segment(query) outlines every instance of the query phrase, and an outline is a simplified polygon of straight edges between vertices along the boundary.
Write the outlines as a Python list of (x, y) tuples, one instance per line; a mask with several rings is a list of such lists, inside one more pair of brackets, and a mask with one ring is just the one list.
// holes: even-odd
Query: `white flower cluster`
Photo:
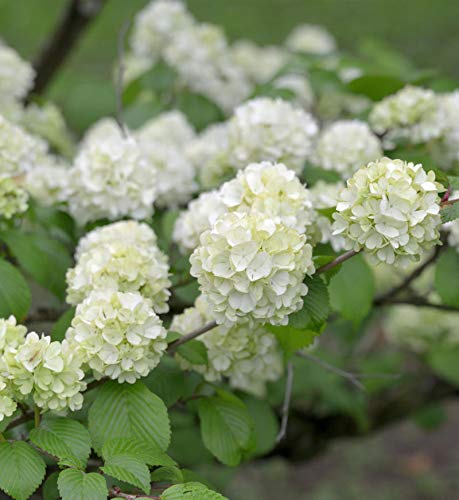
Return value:
[(374, 106), (369, 117), (369, 121), (372, 128), (377, 134), (384, 134), (384, 143), (386, 147), (393, 147), (393, 143), (402, 140), (408, 140), (413, 143), (421, 143), (438, 137), (443, 133), (444, 121), (443, 114), (436, 95), (432, 90), (411, 86), (407, 86), (396, 93), (385, 98)]
[(95, 290), (88, 295), (84, 301), (77, 306), (76, 313), (71, 326), (65, 336), (72, 349), (80, 355), (85, 363), (93, 370), (94, 376), (98, 379), (105, 376), (120, 382), (134, 383), (138, 378), (146, 376), (153, 368), (157, 366), (167, 346), (166, 337), (166, 331), (163, 327), (159, 318), (153, 310), (149, 301), (139, 293), (124, 293), (113, 290)]
[(28, 207), (28, 197), (27, 193), (23, 188), (19, 186), (15, 179), (7, 176), (0, 175), (0, 218), (4, 218), (9, 219), (18, 214), (20, 214), (26, 211)]
[(285, 90), (292, 93), (294, 97), (293, 102), (307, 110), (311, 110), (314, 100), (314, 93), (310, 81), (306, 75), (292, 72), (290, 73), (283, 74), (276, 78), (272, 83), (274, 88), (281, 90)]
[[(206, 346), (208, 361), (206, 365), (193, 365), (181, 356), (177, 355), (181, 366), (185, 369), (192, 369), (204, 375), (205, 379), (212, 382), (219, 381), (223, 377), (228, 378), (230, 385), (237, 389), (243, 390), (261, 397), (266, 393), (266, 382), (278, 380), (282, 374), (283, 368), (282, 354), (275, 337), (261, 326), (236, 325), (229, 328), (219, 326), (200, 336), (198, 340)], [(174, 317), (170, 330), (183, 334), (202, 327), (213, 319), (207, 302), (200, 297), (196, 300), (195, 307), (186, 309), (182, 314)]]
[(440, 212), (439, 184), (435, 183), (435, 175), (433, 171), (425, 172), (422, 165), (384, 158), (357, 171), (347, 183), (347, 187), (340, 193), (337, 211), (334, 215), (334, 234), (344, 236), (346, 249), (364, 250), (376, 261), (381, 261), (391, 264), (407, 265), (410, 260), (418, 260), (421, 255), (439, 242)]
[(251, 100), (236, 109), (234, 115), (229, 122), (229, 144), (231, 164), (238, 168), (244, 168), (247, 164), (264, 160), (284, 163), (289, 168), (298, 173), (302, 172), (306, 160), (313, 150), (313, 143), (318, 132), (318, 127), (316, 122), (310, 114), (281, 99), (273, 99), (261, 97)]
[(32, 332), (28, 333), (25, 327), (17, 325), (14, 316), (7, 319), (0, 319), (0, 420), (14, 412), (18, 401), (23, 401), (31, 395), (34, 402), (40, 409), (59, 412), (69, 409), (73, 411), (81, 408), (83, 401), (81, 392), (85, 390), (86, 385), (83, 381), (84, 373), (81, 368), (81, 359), (65, 339), (63, 342), (52, 342), (50, 337)]
[(136, 131), (136, 137), (140, 143), (146, 143), (150, 142), (159, 143), (167, 143), (182, 149), (195, 138), (195, 132), (184, 114), (176, 109), (172, 111), (165, 112), (149, 120), (143, 124), (141, 128)]
[(368, 125), (364, 122), (357, 120), (343, 120), (335, 122), (321, 132), (316, 145), (313, 157), (313, 162), (318, 166), (326, 170), (332, 170), (338, 172), (345, 181), (356, 171), (361, 167), (372, 161), (379, 159), (383, 155), (380, 140), (372, 132)]
[(69, 177), (70, 167), (57, 158), (49, 155), (41, 161), (31, 170), (27, 172), (24, 178), (24, 187), (33, 199), (38, 201), (41, 205), (48, 206), (67, 201), (69, 189), (69, 184), (72, 179)]
[(137, 143), (132, 137), (125, 137), (120, 130), (115, 131), (115, 125), (106, 124), (107, 132), (105, 136), (100, 129), (93, 130), (91, 134), (85, 138), (69, 175), (72, 180), (68, 201), (69, 211), (79, 224), (83, 225), (90, 221), (94, 221), (105, 218), (111, 220), (127, 217), (142, 219), (152, 215), (156, 192), (155, 169), (142, 152)]
[(156, 244), (156, 238), (152, 230), (145, 224), (140, 224), (134, 221), (123, 221), (96, 229), (89, 233), (81, 242), (77, 250), (77, 261), (76, 266), (67, 272), (67, 302), (74, 305), (80, 303), (94, 290), (103, 290), (108, 289), (123, 292), (137, 292), (147, 299), (157, 313), (166, 313), (169, 308), (167, 302), (170, 295), (168, 288), (171, 284), (168, 276), (169, 272), (168, 257), (159, 250)]
[(24, 98), (32, 86), (35, 75), (35, 73), (31, 65), (22, 59), (16, 51), (0, 42), (0, 110), (2, 110), (4, 104), (8, 106), (8, 101), (19, 101)]
[(332, 35), (322, 27), (320, 26), (308, 24), (303, 24), (296, 27), (288, 36), (285, 43), (288, 49), (295, 52), (300, 52), (317, 55), (326, 55), (336, 51), (336, 43)]

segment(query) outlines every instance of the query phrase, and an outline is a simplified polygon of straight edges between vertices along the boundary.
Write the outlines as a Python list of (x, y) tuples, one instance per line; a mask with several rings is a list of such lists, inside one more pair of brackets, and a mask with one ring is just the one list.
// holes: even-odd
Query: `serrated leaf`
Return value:
[(453, 176), (449, 175), (448, 177), (449, 185), (452, 191), (459, 190), (459, 176)]
[(161, 362), (147, 377), (142, 380), (145, 385), (154, 393), (163, 400), (168, 408), (177, 402), (179, 398), (185, 394), (186, 390), (185, 372), (181, 370), (174, 358), (166, 356), (164, 356), (161, 361)]
[(31, 304), (31, 293), (27, 283), (21, 273), (15, 267), (5, 260), (0, 259), (0, 317), (7, 318), (11, 315), (15, 316), (18, 321), (22, 320), (26, 316)]
[(90, 453), (91, 448), (90, 435), (86, 428), (78, 421), (63, 417), (49, 417), (42, 420), (39, 427), (30, 431), (30, 440), (37, 446), (50, 454), (59, 458), (62, 464), (63, 463), (81, 468), (84, 468)]
[(160, 497), (161, 500), (228, 500), (226, 497), (208, 488), (201, 483), (193, 482), (186, 483), (175, 485), (169, 488), (162, 493)]
[(312, 344), (317, 336), (321, 334), (325, 325), (324, 324), (320, 330), (298, 329), (288, 325), (282, 326), (265, 325), (265, 327), (275, 335), (284, 353), (286, 358), (291, 357), (297, 351)]
[(177, 466), (162, 466), (151, 473), (151, 479), (153, 482), (157, 482), (173, 484), (180, 483), (184, 480), (182, 472)]
[(0, 489), (16, 500), (25, 500), (29, 498), (42, 482), (44, 478), (46, 469), (45, 463), (39, 453), (29, 445), (23, 441), (17, 441), (13, 442), (0, 442)]
[(59, 318), (53, 326), (51, 330), (51, 337), (53, 341), (62, 341), (65, 337), (66, 332), (70, 326), (75, 314), (76, 308), (72, 307), (64, 312)]
[(99, 388), (97, 398), (91, 407), (89, 413), (89, 428), (95, 450), (100, 452), (104, 443), (110, 439), (119, 438), (136, 438), (164, 450), (168, 447), (170, 440), (170, 425), (166, 407), (161, 399), (150, 391), (141, 381), (134, 384), (121, 384), (111, 381), (106, 383)]
[(456, 203), (452, 204), (443, 206), (440, 213), (442, 222), (445, 223), (453, 221), (459, 218), (459, 203)]
[(244, 404), (240, 399), (233, 395), (219, 390), (219, 395), (210, 397), (203, 398), (198, 401), (198, 409), (201, 427), (201, 433), (204, 444), (215, 457), (226, 465), (235, 466), (239, 464), (244, 450), (248, 448), (250, 444), (252, 433), (253, 422)]
[(242, 398), (254, 423), (255, 445), (254, 450), (249, 452), (249, 456), (261, 456), (272, 450), (276, 444), (276, 439), (279, 429), (279, 424), (277, 416), (269, 404), (265, 401), (245, 394)]
[(50, 476), (49, 475), (43, 484), (42, 489), (43, 500), (59, 500), (60, 496), (58, 488), (57, 483), (59, 472), (53, 472)]
[(198, 340), (191, 340), (177, 348), (177, 353), (190, 363), (194, 365), (207, 365), (208, 361), (207, 348), (203, 343)]
[(459, 254), (454, 249), (450, 248), (441, 254), (437, 262), (435, 270), (435, 287), (441, 298), (444, 303), (451, 306), (459, 307), (459, 281), (457, 278), (459, 275)]
[(58, 483), (58, 487), (62, 500), (106, 500), (108, 496), (107, 486), (104, 477), (96, 473), (88, 473), (75, 469), (67, 469), (59, 473)]
[(459, 347), (453, 347), (450, 345), (439, 345), (433, 347), (431, 351), (429, 352), (427, 360), (434, 372), (459, 388), (459, 365), (458, 361), (459, 357)]
[(165, 452), (158, 447), (134, 438), (121, 438), (119, 439), (112, 439), (105, 442), (102, 449), (102, 455), (106, 461), (107, 460), (118, 455), (126, 455), (136, 457), (140, 460), (151, 466), (172, 466), (176, 465), (174, 460), (168, 456)]
[(118, 455), (111, 457), (105, 461), (104, 466), (100, 468), (104, 473), (121, 481), (126, 482), (140, 489), (145, 493), (148, 494), (150, 490), (150, 475), (147, 465), (142, 460), (130, 455)]

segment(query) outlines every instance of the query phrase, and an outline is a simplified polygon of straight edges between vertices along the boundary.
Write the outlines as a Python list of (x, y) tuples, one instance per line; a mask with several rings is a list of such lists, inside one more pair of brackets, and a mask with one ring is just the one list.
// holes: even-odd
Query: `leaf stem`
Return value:
[(40, 423), (40, 409), (35, 404), (34, 409), (34, 427), (37, 428), (39, 427)]

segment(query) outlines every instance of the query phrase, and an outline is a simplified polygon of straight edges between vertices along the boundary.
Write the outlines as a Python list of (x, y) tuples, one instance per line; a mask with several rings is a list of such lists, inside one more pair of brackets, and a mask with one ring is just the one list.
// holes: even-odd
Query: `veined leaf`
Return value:
[(106, 500), (108, 495), (108, 490), (104, 477), (96, 473), (88, 473), (75, 469), (66, 469), (59, 473), (58, 484), (58, 488), (62, 498), (62, 500)]

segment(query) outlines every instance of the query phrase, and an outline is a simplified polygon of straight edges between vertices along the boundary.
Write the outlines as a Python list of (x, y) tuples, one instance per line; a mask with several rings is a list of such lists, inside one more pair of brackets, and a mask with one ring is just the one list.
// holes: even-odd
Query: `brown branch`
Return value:
[(405, 298), (388, 298), (382, 302), (380, 301), (374, 302), (374, 306), (395, 305), (410, 305), (418, 307), (423, 307), (437, 309), (445, 311), (455, 312), (459, 312), (459, 308), (455, 306), (449, 306), (451, 305), (433, 303), (426, 300), (422, 298), (417, 296)]
[(456, 199), (451, 199), (445, 200), (441, 202), (441, 206), (442, 208), (449, 205), (452, 205), (459, 202), (459, 198), (454, 198)]
[(34, 413), (32, 412), (27, 412), (13, 420), (8, 424), (5, 430), (8, 430), (18, 426), (34, 419)]
[(185, 335), (171, 343), (169, 345), (167, 350), (170, 352), (175, 350), (179, 346), (189, 341), (194, 339), (203, 334), (211, 330), (217, 326), (216, 321), (212, 321), (200, 328), (190, 333)]
[(29, 94), (42, 94), (68, 56), (76, 45), (81, 35), (90, 23), (97, 15), (105, 4), (106, 0), (71, 0), (62, 16), (58, 22), (54, 32), (49, 39), (39, 55), (35, 63), (36, 77), (34, 85)]
[(359, 253), (359, 251), (351, 250), (340, 255), (330, 262), (320, 267), (316, 270), (315, 274), (320, 274), (325, 272), (339, 265), (354, 256)]
[(146, 498), (155, 500), (160, 499), (160, 497), (155, 495), (151, 496), (143, 494), (133, 494), (123, 493), (120, 489), (120, 488), (115, 486), (109, 489), (109, 497), (114, 498), (122, 498), (126, 500), (135, 500), (141, 498)]

